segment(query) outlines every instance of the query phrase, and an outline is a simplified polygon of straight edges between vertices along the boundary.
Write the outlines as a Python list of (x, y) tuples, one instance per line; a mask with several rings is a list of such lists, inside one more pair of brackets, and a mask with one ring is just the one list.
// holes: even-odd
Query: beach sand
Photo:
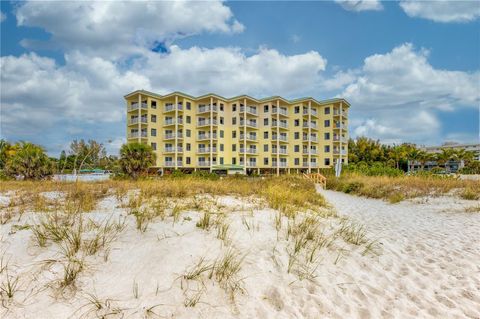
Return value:
[[(228, 212), (224, 217), (229, 225), (229, 240), (225, 242), (217, 238), (217, 229), (204, 230), (195, 226), (203, 214), (195, 211), (183, 212), (176, 223), (171, 217), (153, 219), (144, 233), (136, 229), (134, 218), (111, 196), (103, 200), (94, 212), (84, 214), (86, 218), (100, 222), (125, 218), (126, 227), (108, 247), (91, 256), (84, 256), (85, 266), (77, 278), (74, 288), (58, 289), (58, 282), (64, 273), (59, 246), (49, 242), (46, 247), (39, 247), (33, 242), (31, 229), (22, 228), (38, 219), (38, 213), (26, 212), (21, 216), (15, 216), (1, 227), (2, 266), (8, 262), (8, 272), (3, 270), (0, 276), (3, 286), (7, 277), (18, 279), (17, 290), (13, 298), (2, 297), (1, 318), (170, 318), (480, 318), (480, 213), (467, 213), (464, 209), (479, 204), (450, 197), (426, 198), (393, 204), (319, 189), (339, 215), (365, 227), (372, 246), (368, 251), (362, 246), (352, 245), (337, 237), (330, 247), (319, 250), (311, 278), (301, 280), (297, 271), (287, 272), (292, 243), (285, 238), (289, 222), (284, 216), (280, 232), (275, 227), (276, 211), (268, 208), (258, 201), (233, 197), (219, 197), (214, 200)], [(217, 261), (228, 252), (233, 252), (243, 263), (236, 277), (239, 287), (233, 296), (205, 272), (199, 280), (186, 280), (181, 277), (203, 258), (207, 263)], [(334, 234), (342, 218), (322, 218), (322, 231), (326, 234)], [(2, 203), (7, 204), (10, 194), (2, 194)], [(185, 305), (198, 298), (194, 307)]]

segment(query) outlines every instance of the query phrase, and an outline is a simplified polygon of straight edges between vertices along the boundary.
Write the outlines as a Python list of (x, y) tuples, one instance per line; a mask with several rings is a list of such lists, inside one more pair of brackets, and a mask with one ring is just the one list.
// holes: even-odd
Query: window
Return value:
[(232, 111), (235, 112), (236, 110), (236, 104), (233, 104), (232, 107)]
[(300, 112), (300, 107), (299, 106), (295, 106), (294, 111), (295, 114), (299, 114)]
[(330, 134), (331, 133), (328, 132), (324, 133), (324, 138), (325, 140), (329, 140), (330, 138)]
[(268, 113), (269, 111), (269, 106), (268, 105), (264, 105), (264, 113)]
[(187, 110), (191, 110), (191, 103), (190, 102), (186, 102), (186, 108)]
[(152, 109), (156, 109), (157, 108), (157, 104), (156, 101), (151, 101), (151, 107)]
[(330, 107), (326, 107), (324, 111), (324, 114), (330, 114)]
[(300, 132), (294, 132), (294, 139), (296, 140), (300, 139)]
[(325, 158), (324, 161), (324, 165), (329, 166), (330, 164), (330, 158)]
[(324, 123), (325, 128), (326, 127), (330, 127), (330, 120), (325, 120)]
[(224, 111), (224, 104), (222, 103), (220, 103), (220, 111)]
[(156, 123), (156, 119), (157, 119), (156, 115), (151, 115), (151, 122)]
[(224, 131), (222, 130), (219, 131), (220, 137), (220, 138), (224, 138)]
[(300, 159), (299, 158), (295, 158), (294, 160), (294, 164), (297, 165), (301, 164), (300, 163)]
[(268, 139), (269, 132), (268, 131), (264, 131), (264, 139)]
[(236, 138), (236, 131), (232, 131), (232, 138)]
[(190, 157), (186, 157), (186, 164), (191, 164), (191, 158)]
[(264, 126), (268, 126), (268, 118), (265, 118), (264, 121)]
[(189, 124), (191, 123), (191, 116), (186, 116), (186, 123)]
[(236, 117), (233, 117), (232, 120), (232, 125), (236, 125)]
[(234, 156), (232, 159), (232, 164), (235, 165), (236, 163), (236, 159)]
[(220, 124), (223, 125), (224, 123), (224, 118), (222, 117), (220, 117)]
[(153, 142), (152, 141), (151, 146), (152, 150), (156, 150), (157, 148), (157, 144)]
[(264, 144), (264, 152), (268, 152), (268, 144)]
[(294, 122), (294, 126), (298, 127), (300, 124), (300, 123), (299, 119), (295, 119)]
[(236, 150), (236, 144), (232, 144), (232, 151), (235, 152)]
[(186, 137), (191, 137), (191, 130), (187, 129), (186, 132)]
[(295, 145), (294, 148), (294, 152), (299, 152), (300, 150), (300, 146), (299, 145)]
[(223, 153), (224, 149), (224, 144), (220, 144), (220, 151), (222, 151)]
[(269, 161), (269, 159), (268, 158), (264, 158), (264, 165), (268, 165)]
[(219, 158), (220, 164), (221, 165), (225, 164), (224, 163), (224, 158), (222, 157)]
[(188, 143), (186, 145), (186, 151), (190, 151), (191, 149), (191, 145), (192, 144)]
[(156, 136), (156, 129), (151, 129), (151, 136)]
[(330, 146), (329, 145), (325, 145), (324, 147), (324, 151), (325, 153), (329, 153), (330, 151)]

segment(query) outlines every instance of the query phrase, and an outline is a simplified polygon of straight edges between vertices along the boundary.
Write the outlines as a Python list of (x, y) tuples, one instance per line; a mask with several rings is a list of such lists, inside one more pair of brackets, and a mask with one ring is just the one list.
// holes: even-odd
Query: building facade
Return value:
[(127, 110), (127, 141), (150, 144), (157, 155), (156, 168), (163, 171), (179, 169), (186, 171), (201, 170), (224, 170), (230, 173), (236, 172), (280, 174), (294, 172), (316, 172), (320, 168), (332, 167), (338, 160), (346, 165), (348, 157), (348, 113), (350, 105), (345, 99), (336, 99), (321, 101), (310, 98), (287, 100), (281, 97), (272, 97), (259, 100), (245, 95), (229, 98), (211, 94), (195, 97), (179, 92), (163, 95), (141, 90), (125, 95)]

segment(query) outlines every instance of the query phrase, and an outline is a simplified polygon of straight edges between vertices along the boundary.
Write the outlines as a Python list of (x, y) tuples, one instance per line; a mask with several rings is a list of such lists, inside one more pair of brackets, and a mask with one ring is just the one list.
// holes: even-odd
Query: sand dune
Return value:
[[(35, 245), (30, 230), (20, 226), (34, 223), (39, 213), (26, 212), (1, 226), (1, 243), (4, 263), (8, 260), (9, 276), (18, 278), (18, 290), (12, 299), (2, 298), (1, 318), (93, 318), (105, 316), (109, 318), (443, 318), (480, 318), (480, 214), (462, 212), (473, 203), (446, 197), (392, 205), (382, 201), (362, 198), (335, 192), (320, 190), (340, 215), (366, 227), (370, 239), (377, 239), (371, 250), (347, 243), (339, 237), (330, 246), (319, 251), (312, 266), (313, 275), (308, 279), (301, 280), (295, 271), (288, 272), (289, 256), (293, 243), (285, 238), (289, 222), (284, 216), (280, 232), (275, 227), (276, 211), (265, 207), (260, 201), (230, 197), (215, 198), (217, 205), (228, 212), (224, 217), (229, 225), (229, 240), (218, 240), (216, 229), (204, 230), (195, 225), (203, 215), (195, 211), (185, 211), (175, 223), (172, 216), (152, 221), (144, 233), (136, 229), (134, 218), (111, 196), (102, 201), (95, 212), (85, 214), (86, 218), (102, 223), (106, 220), (125, 218), (126, 226), (108, 248), (85, 258), (85, 268), (79, 275), (74, 289), (58, 289), (55, 283), (62, 275), (59, 247), (51, 242), (44, 248)], [(233, 298), (223, 286), (205, 273), (197, 280), (186, 280), (181, 277), (203, 258), (208, 262), (216, 261), (230, 251), (243, 261), (236, 280), (239, 286)], [(341, 218), (323, 218), (321, 232), (334, 235)], [(197, 297), (199, 302), (192, 306), (185, 305)], [(4, 271), (0, 276), (4, 284), (7, 275)], [(9, 195), (3, 194), (2, 203)], [(98, 304), (91, 302), (94, 296)]]

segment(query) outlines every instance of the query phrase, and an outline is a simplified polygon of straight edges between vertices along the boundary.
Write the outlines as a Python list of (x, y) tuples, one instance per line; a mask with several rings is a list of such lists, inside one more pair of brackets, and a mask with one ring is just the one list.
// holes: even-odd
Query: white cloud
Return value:
[[(233, 33), (243, 31), (244, 26), (235, 19), (230, 9), (220, 1), (199, 2), (175, 1), (136, 2), (113, 1), (83, 2), (60, 1), (53, 4), (49, 2), (32, 1), (22, 4), (16, 11), (18, 25), (40, 27), (53, 35), (48, 46), (57, 46), (68, 51), (73, 50), (81, 50), (85, 54), (92, 54), (111, 59), (123, 57), (127, 55), (142, 53), (145, 48), (150, 49), (158, 42), (168, 42), (174, 39), (204, 32), (212, 32)], [(27, 47), (46, 46), (37, 41), (23, 40), (22, 44)]]
[(162, 55), (149, 53), (135, 64), (134, 69), (149, 77), (155, 90), (164, 93), (174, 90), (181, 90), (195, 94), (202, 94), (213, 91), (228, 96), (244, 93), (256, 96), (262, 96), (275, 94), (290, 95), (312, 90), (319, 81), (321, 72), (325, 69), (327, 61), (318, 52), (312, 51), (302, 54), (288, 56), (271, 49), (261, 48), (252, 55), (247, 56), (240, 48), (221, 48), (207, 49), (196, 47), (184, 49), (174, 45), (170, 49), (170, 53)]
[(472, 21), (480, 17), (480, 2), (476, 1), (419, 1), (405, 0), (400, 2), (400, 6), (408, 16), (422, 18), (432, 20), (436, 22), (450, 23), (451, 22), (467, 22)]
[(326, 82), (334, 87), (344, 85), (344, 89), (340, 96), (347, 98), (352, 105), (352, 112), (356, 114), (357, 121), (351, 123), (354, 135), (365, 135), (380, 139), (387, 142), (398, 142), (397, 140), (417, 142), (424, 141), (441, 142), (435, 139), (439, 138), (440, 122), (437, 117), (438, 112), (456, 110), (463, 107), (478, 107), (480, 100), (480, 72), (470, 73), (458, 71), (443, 70), (434, 68), (428, 61), (429, 51), (422, 49), (416, 51), (412, 45), (407, 43), (399, 46), (385, 54), (377, 54), (367, 57), (364, 61), (364, 65), (359, 69), (346, 72), (339, 71), (336, 76)]
[(6, 15), (2, 12), (0, 10), (0, 23), (6, 20)]
[(335, 2), (341, 5), (345, 10), (352, 11), (378, 11), (383, 10), (383, 6), (379, 0), (335, 0)]

